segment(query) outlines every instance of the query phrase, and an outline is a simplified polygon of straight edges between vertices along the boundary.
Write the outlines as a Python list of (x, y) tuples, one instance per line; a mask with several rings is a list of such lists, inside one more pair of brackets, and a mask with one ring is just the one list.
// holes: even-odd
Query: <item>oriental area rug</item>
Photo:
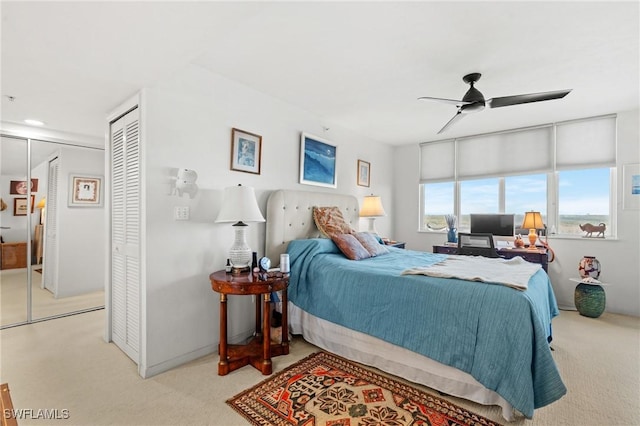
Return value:
[(383, 426), (418, 425), (422, 426), (499, 425), (494, 422), (441, 398), (375, 372), (363, 366), (326, 352), (318, 352), (303, 359), (268, 379), (226, 401), (233, 408), (253, 425), (340, 426)]

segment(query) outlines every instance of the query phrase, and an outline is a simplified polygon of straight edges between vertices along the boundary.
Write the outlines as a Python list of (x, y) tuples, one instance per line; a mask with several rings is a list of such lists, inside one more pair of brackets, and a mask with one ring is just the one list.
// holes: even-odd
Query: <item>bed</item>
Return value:
[(387, 254), (357, 261), (347, 259), (330, 239), (321, 238), (313, 218), (313, 207), (318, 206), (337, 206), (352, 229), (359, 229), (358, 202), (354, 196), (279, 189), (270, 195), (267, 206), (266, 256), (278, 260), (281, 253), (289, 253), (291, 269), (289, 296), (289, 328), (293, 334), (300, 334), (308, 341), (328, 351), (446, 393), (482, 404), (501, 406), (504, 419), (513, 421), (517, 412), (531, 419), (535, 409), (550, 404), (567, 393), (550, 351), (551, 319), (559, 313), (547, 274), (541, 269), (532, 276), (525, 292), (504, 286), (453, 279), (401, 274), (407, 269), (438, 263), (448, 256), (389, 247)]

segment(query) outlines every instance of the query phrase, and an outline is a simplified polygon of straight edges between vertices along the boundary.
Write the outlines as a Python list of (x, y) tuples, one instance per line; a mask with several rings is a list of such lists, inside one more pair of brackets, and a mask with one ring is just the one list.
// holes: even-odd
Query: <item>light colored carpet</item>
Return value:
[[(42, 274), (34, 271), (32, 273), (32, 319), (38, 319), (96, 307), (104, 305), (104, 291), (96, 291), (81, 295), (55, 299), (51, 291), (41, 288), (42, 280)], [(27, 268), (0, 270), (0, 325), (3, 326), (26, 321), (27, 315)], [(33, 265), (34, 270), (42, 267), (40, 265)]]
[[(225, 400), (263, 380), (263, 376), (249, 365), (222, 377), (217, 375), (217, 355), (210, 355), (146, 380), (137, 376), (136, 367), (117, 347), (102, 340), (105, 312), (102, 310), (0, 331), (1, 352), (0, 381), (9, 383), (15, 408), (69, 410), (70, 419), (57, 421), (23, 420), (18, 424), (111, 425), (245, 425), (245, 421), (225, 404)], [(595, 319), (580, 316), (577, 312), (564, 311), (554, 321), (554, 356), (569, 392), (562, 399), (535, 412), (533, 421), (520, 419), (512, 425), (640, 425), (640, 318), (608, 314)], [(273, 358), (274, 371), (278, 371), (318, 349), (295, 336), (289, 355)], [(447, 397), (453, 402), (498, 422), (503, 422), (498, 409)]]

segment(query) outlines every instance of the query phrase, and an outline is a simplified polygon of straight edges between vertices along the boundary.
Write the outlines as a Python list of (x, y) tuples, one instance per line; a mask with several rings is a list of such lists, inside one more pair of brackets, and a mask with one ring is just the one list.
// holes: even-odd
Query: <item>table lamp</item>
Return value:
[(530, 244), (528, 248), (530, 250), (536, 250), (535, 244), (538, 238), (537, 229), (544, 229), (544, 224), (540, 212), (530, 211), (531, 212), (526, 212), (523, 221), (521, 228), (529, 229), (528, 237)]
[(386, 216), (384, 209), (381, 202), (381, 197), (376, 196), (372, 195), (364, 197), (364, 201), (361, 209), (359, 213), (360, 217), (365, 217), (369, 219), (369, 224), (367, 232), (372, 233), (377, 235), (374, 222), (376, 217)]
[(44, 223), (44, 219), (46, 202), (46, 198), (42, 198), (36, 206), (36, 208), (40, 209), (40, 225), (43, 225)]
[(236, 222), (233, 226), (235, 230), (235, 240), (229, 251), (229, 257), (231, 264), (233, 273), (237, 273), (249, 271), (252, 259), (252, 249), (247, 245), (246, 238), (247, 222), (264, 222), (265, 220), (261, 213), (256, 200), (254, 188), (240, 185), (225, 188), (222, 207), (215, 221), (216, 222)]

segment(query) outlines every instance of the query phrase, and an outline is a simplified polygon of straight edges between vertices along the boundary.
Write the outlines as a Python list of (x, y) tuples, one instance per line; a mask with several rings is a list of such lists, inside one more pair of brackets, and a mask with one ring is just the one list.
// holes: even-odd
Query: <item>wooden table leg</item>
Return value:
[(288, 335), (288, 301), (287, 288), (282, 289), (282, 338), (281, 343), (283, 347), (284, 354), (289, 354), (288, 343), (289, 342)]
[(260, 295), (256, 296), (255, 297), (256, 301), (255, 302), (255, 336), (259, 337), (263, 335), (262, 331), (261, 312), (261, 303), (262, 303)]
[(263, 317), (262, 321), (263, 329), (263, 355), (262, 368), (261, 370), (263, 375), (268, 375), (272, 373), (271, 351), (270, 330), (270, 293), (265, 293), (263, 296), (264, 303), (263, 310)]
[(226, 294), (220, 294), (220, 333), (219, 354), (218, 375), (225, 375), (229, 373), (228, 357), (227, 352), (227, 298)]

